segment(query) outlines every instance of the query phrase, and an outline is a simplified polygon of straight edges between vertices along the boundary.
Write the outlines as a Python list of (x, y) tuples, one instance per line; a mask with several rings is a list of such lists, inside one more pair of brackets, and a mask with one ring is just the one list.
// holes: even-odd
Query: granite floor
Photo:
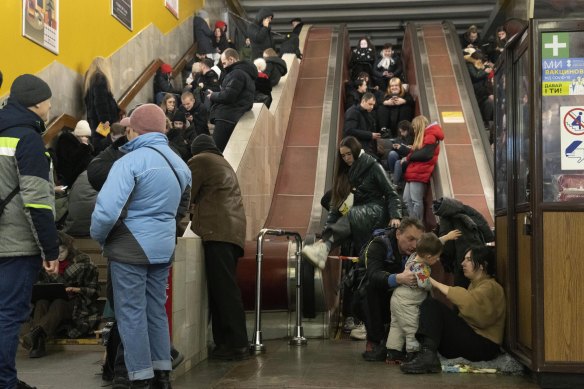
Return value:
[[(489, 388), (508, 389), (514, 388), (533, 389), (538, 388), (527, 376), (509, 376), (494, 374), (444, 374), (412, 376), (402, 374), (398, 366), (363, 361), (360, 355), (365, 343), (348, 340), (336, 340), (326, 341), (310, 339), (307, 346), (302, 347), (288, 346), (285, 340), (265, 341), (267, 353), (242, 362), (226, 362), (204, 361), (185, 375), (174, 380), (173, 389), (200, 388), (391, 388), (407, 389), (411, 388), (454, 389), (470, 388), (477, 389)], [(94, 349), (54, 351), (42, 359), (29, 359), (24, 349), (19, 351), (17, 362), (20, 378), (40, 389), (64, 388), (69, 389), (99, 388), (103, 386), (100, 375), (102, 351)]]

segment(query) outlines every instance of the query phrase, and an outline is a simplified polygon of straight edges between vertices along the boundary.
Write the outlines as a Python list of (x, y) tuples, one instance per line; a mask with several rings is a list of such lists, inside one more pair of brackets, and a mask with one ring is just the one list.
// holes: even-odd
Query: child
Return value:
[[(427, 296), (427, 292), (431, 289), (430, 276), (431, 268), (439, 259), (444, 243), (450, 240), (457, 239), (460, 235), (460, 231), (454, 230), (440, 238), (433, 233), (424, 233), (416, 246), (417, 251), (408, 258), (405, 267), (415, 274), (417, 281), (417, 287), (411, 287), (407, 285), (400, 285), (393, 292), (390, 303), (391, 315), (391, 320), (389, 334), (386, 344), (387, 352), (386, 362), (391, 363), (400, 362), (411, 357), (419, 351), (420, 346), (415, 336), (418, 328), (419, 306)], [(402, 351), (405, 342), (407, 357)]]

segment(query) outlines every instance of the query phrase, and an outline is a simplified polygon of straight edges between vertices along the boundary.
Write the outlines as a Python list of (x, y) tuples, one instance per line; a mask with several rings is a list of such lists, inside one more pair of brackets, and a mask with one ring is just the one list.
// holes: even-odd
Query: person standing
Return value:
[(0, 112), (0, 176), (3, 183), (0, 187), (0, 196), (4, 203), (0, 215), (0, 298), (0, 372), (0, 387), (8, 389), (32, 387), (18, 380), (15, 362), (20, 325), (29, 317), (32, 288), (42, 267), (49, 272), (54, 272), (58, 265), (59, 247), (54, 217), (54, 189), (52, 166), (42, 140), (41, 134), (45, 129), (44, 123), (48, 118), (52, 93), (46, 82), (31, 74), (23, 74), (15, 79), (11, 87), (8, 103)]
[(248, 26), (248, 35), (251, 41), (252, 57), (254, 59), (262, 57), (264, 50), (274, 47), (271, 34), (271, 24), (273, 17), (273, 12), (266, 8), (261, 8), (256, 15), (253, 22)]
[(257, 69), (254, 65), (246, 61), (240, 61), (238, 52), (234, 49), (230, 48), (221, 53), (221, 59), (224, 69), (224, 76), (220, 92), (209, 92), (209, 98), (212, 104), (210, 115), (210, 120), (215, 126), (213, 134), (213, 138), (218, 149), (222, 152), (225, 148), (234, 129), (238, 121), (244, 113), (250, 110), (253, 106), (255, 91), (255, 80), (258, 74)]
[(199, 10), (194, 18), (193, 25), (193, 31), (194, 39), (197, 44), (197, 53), (211, 58), (214, 51), (212, 46), (213, 32), (209, 25), (209, 16), (207, 11), (203, 10)]
[(246, 229), (246, 218), (237, 176), (231, 166), (224, 158), (211, 137), (203, 134), (196, 138), (191, 147), (193, 156), (188, 163), (192, 173), (191, 212), (191, 229), (202, 238), (205, 257), (205, 265), (212, 323), (212, 329), (215, 348), (211, 354), (211, 358), (226, 360), (241, 360), (249, 357), (249, 352), (244, 309), (240, 291), (236, 278), (236, 268), (238, 259), (243, 255)]
[(169, 377), (171, 366), (169, 329), (165, 308), (167, 279), (175, 248), (176, 223), (175, 219), (183, 193), (190, 191), (191, 177), (187, 165), (168, 147), (168, 140), (164, 133), (166, 126), (166, 117), (161, 108), (153, 104), (144, 104), (135, 109), (131, 116), (122, 120), (121, 124), (127, 126), (128, 143), (121, 147), (127, 154), (115, 162), (98, 196), (96, 206), (92, 216), (91, 235), (103, 248), (104, 254), (109, 260), (113, 292), (115, 314), (126, 357), (125, 362), (132, 388), (149, 388), (152, 380), (152, 386), (170, 388)]

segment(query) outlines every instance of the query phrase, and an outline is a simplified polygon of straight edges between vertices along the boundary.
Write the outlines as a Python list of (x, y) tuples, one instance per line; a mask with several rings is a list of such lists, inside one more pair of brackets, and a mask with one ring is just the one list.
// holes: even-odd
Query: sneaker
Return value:
[(171, 362), (173, 371), (177, 366), (179, 366), (184, 360), (184, 355), (174, 348), (174, 346), (171, 346)]
[(311, 245), (307, 245), (303, 247), (302, 252), (303, 257), (309, 261), (315, 266), (324, 271), (329, 250), (326, 244), (322, 241), (318, 241)]
[(409, 374), (417, 374), (434, 373), (438, 373), (442, 371), (441, 364), (436, 352), (431, 350), (427, 348), (423, 348), (412, 361), (404, 363), (400, 367), (403, 372)]
[(357, 326), (350, 332), (350, 338), (356, 340), (366, 340), (367, 336), (367, 334), (366, 329), (364, 324), (361, 324)]
[(355, 319), (352, 317), (347, 317), (344, 322), (343, 327), (343, 332), (346, 333), (351, 333), (351, 331), (357, 327), (357, 325)]

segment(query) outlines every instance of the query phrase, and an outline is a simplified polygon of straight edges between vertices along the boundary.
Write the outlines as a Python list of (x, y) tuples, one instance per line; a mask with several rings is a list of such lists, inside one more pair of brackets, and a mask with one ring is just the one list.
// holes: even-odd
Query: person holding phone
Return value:
[(399, 189), (403, 189), (404, 184), (402, 177), (403, 169), (401, 160), (408, 155), (412, 147), (414, 139), (413, 131), (411, 123), (406, 120), (404, 120), (398, 123), (398, 130), (400, 137), (392, 140), (392, 148), (388, 154), (387, 158), (388, 170), (390, 172), (393, 183)]
[(414, 116), (414, 102), (413, 98), (405, 89), (400, 79), (396, 77), (390, 79), (388, 88), (382, 98), (378, 101), (377, 118), (377, 123), (380, 128), (386, 127), (390, 129), (392, 138), (398, 138), (398, 123), (404, 120), (411, 121)]

